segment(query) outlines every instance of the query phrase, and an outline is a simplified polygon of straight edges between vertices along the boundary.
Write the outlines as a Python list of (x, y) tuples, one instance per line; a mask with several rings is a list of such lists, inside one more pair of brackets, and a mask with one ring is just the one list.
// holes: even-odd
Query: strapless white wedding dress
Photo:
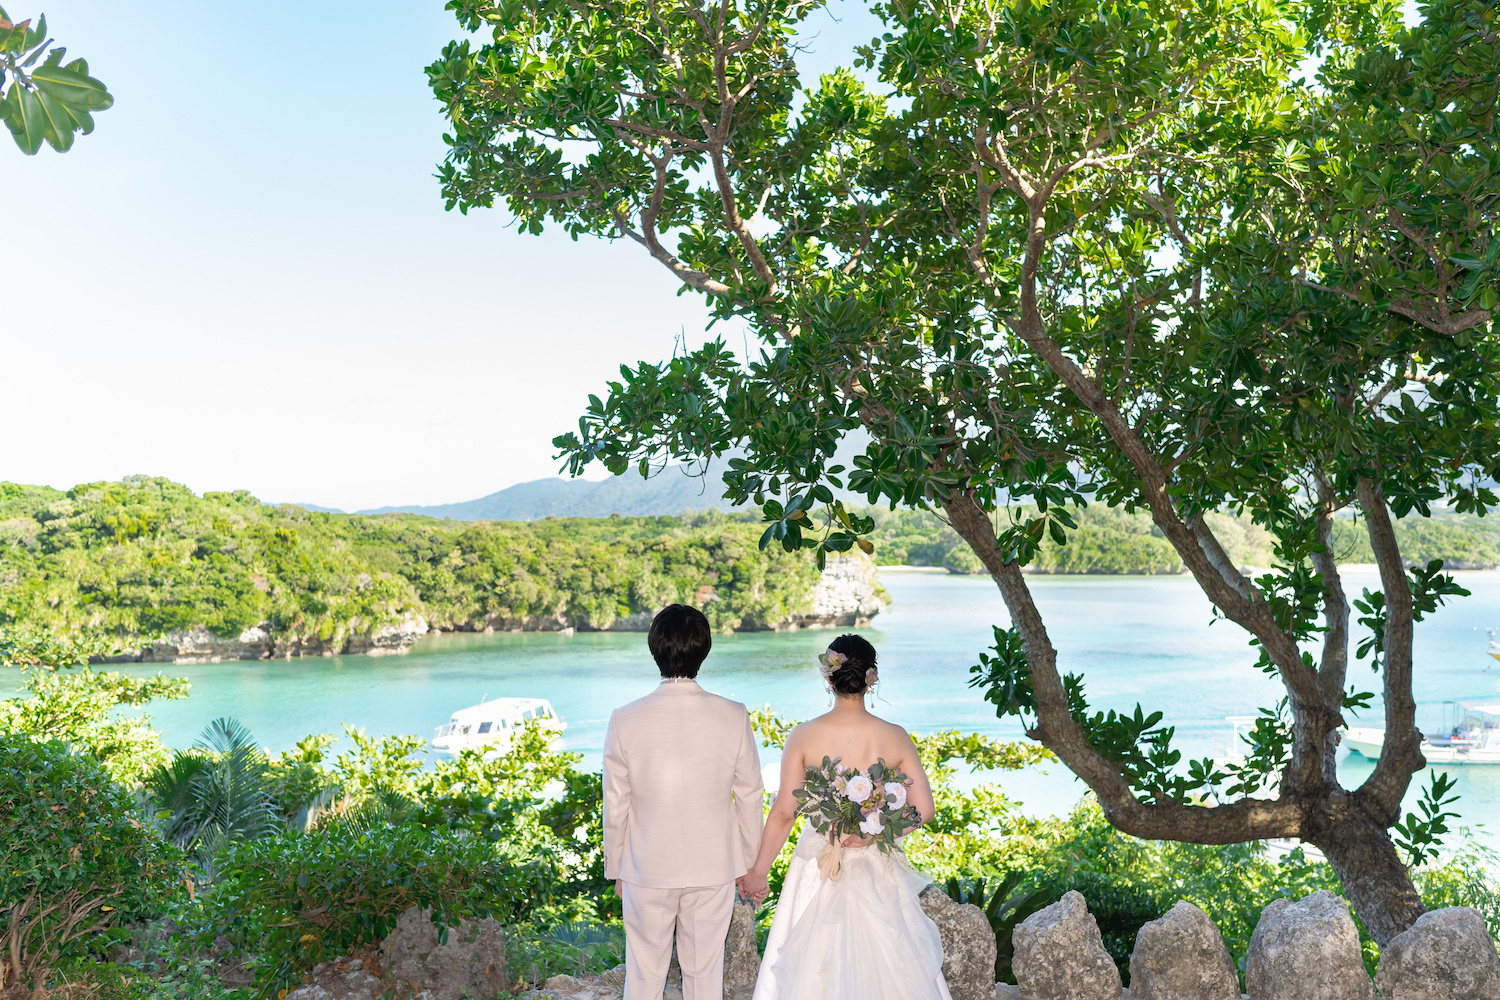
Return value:
[(876, 847), (844, 849), (839, 879), (829, 881), (819, 869), (818, 858), (828, 842), (808, 825), (798, 841), (772, 922), (753, 1000), (952, 1000), (942, 974), (943, 951), (938, 929), (920, 906), (918, 896), (931, 880), (911, 868), (903, 852), (883, 853)]

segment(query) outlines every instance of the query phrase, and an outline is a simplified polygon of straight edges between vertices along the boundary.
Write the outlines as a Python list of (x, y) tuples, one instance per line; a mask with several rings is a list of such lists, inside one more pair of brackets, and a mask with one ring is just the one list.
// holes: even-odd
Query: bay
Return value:
[[(312, 732), (339, 733), (345, 722), (378, 735), (408, 733), (429, 737), (453, 710), (493, 696), (547, 697), (567, 721), (566, 747), (584, 754), (584, 766), (597, 769), (609, 712), (655, 687), (656, 671), (640, 633), (441, 634), (422, 639), (407, 656), (330, 658), (124, 668), (137, 676), (161, 671), (191, 678), (191, 698), (149, 707), (169, 746), (186, 747), (212, 718), (232, 716), (247, 724), (265, 747), (281, 751)], [(1229, 717), (1248, 716), (1282, 696), (1280, 685), (1257, 670), (1247, 635), (1228, 621), (1213, 621), (1212, 608), (1190, 577), (1033, 576), (1030, 582), (1059, 654), (1060, 670), (1084, 674), (1090, 703), (1096, 709), (1163, 711), (1185, 759), (1227, 755), (1233, 741)], [(969, 667), (991, 640), (991, 626), (1009, 624), (1003, 603), (989, 578), (885, 569), (880, 578), (894, 600), (891, 609), (863, 631), (879, 650), (882, 678), (875, 711), (911, 730), (959, 729), (1010, 739), (1023, 738), (1014, 720), (1002, 721), (969, 685)], [(1500, 626), (1500, 571), (1455, 574), (1473, 594), (1439, 610), (1416, 628), (1414, 677), (1420, 727), (1440, 729), (1447, 700), (1500, 700), (1500, 665), (1486, 655), (1486, 628)], [(699, 680), (712, 691), (801, 720), (826, 709), (827, 700), (814, 660), (834, 635), (826, 630), (718, 636)], [(1086, 791), (1061, 764), (994, 776), (1027, 813), (1064, 815)], [(1500, 766), (1451, 767), (1458, 781), (1460, 821), (1486, 842), (1497, 843), (1492, 827), (1500, 821)], [(1351, 596), (1379, 585), (1374, 569), (1350, 568), (1344, 585)], [(1352, 787), (1372, 765), (1354, 753), (1341, 760), (1340, 775)], [(1363, 661), (1350, 668), (1350, 683), (1378, 694), (1379, 679)], [(1360, 724), (1382, 723), (1378, 696)]]

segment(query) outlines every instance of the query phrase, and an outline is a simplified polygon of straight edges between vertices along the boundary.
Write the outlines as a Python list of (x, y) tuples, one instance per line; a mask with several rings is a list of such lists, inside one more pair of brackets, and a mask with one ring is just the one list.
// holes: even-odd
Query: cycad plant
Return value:
[(212, 859), (226, 844), (271, 835), (285, 826), (270, 791), (270, 767), (265, 753), (255, 742), (248, 728), (235, 719), (219, 718), (207, 726), (192, 749), (178, 752), (170, 763), (158, 767), (146, 777), (146, 788), (163, 816), (166, 836), (196, 856), (200, 864)]
[(1015, 983), (1012, 961), (1014, 952), (1013, 933), (1016, 926), (1027, 917), (1057, 900), (1058, 894), (1048, 888), (1022, 885), (1029, 879), (1026, 872), (1010, 872), (1004, 876), (988, 877), (949, 878), (943, 885), (944, 892), (956, 902), (977, 905), (984, 913), (996, 936), (997, 950), (995, 972), (997, 982)]

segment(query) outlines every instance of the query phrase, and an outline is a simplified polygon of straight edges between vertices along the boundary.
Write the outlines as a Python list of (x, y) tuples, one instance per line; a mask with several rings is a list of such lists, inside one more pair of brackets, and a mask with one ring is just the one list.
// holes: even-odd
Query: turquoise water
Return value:
[[(127, 668), (138, 675), (163, 670), (192, 679), (190, 699), (153, 706), (150, 712), (172, 746), (189, 746), (208, 721), (225, 714), (242, 720), (270, 750), (285, 749), (310, 732), (337, 732), (347, 722), (375, 734), (413, 733), (429, 737), (451, 712), (488, 696), (533, 696), (548, 698), (568, 722), (565, 743), (597, 768), (609, 710), (651, 690), (657, 680), (642, 633), (583, 633), (575, 635), (523, 634), (429, 636), (403, 657), (354, 657)], [(1226, 717), (1252, 715), (1281, 696), (1279, 685), (1256, 670), (1244, 633), (1228, 622), (1212, 623), (1209, 604), (1191, 579), (1183, 577), (1031, 577), (1032, 587), (1060, 654), (1061, 669), (1086, 674), (1089, 701), (1097, 708), (1162, 710), (1186, 758), (1226, 754), (1233, 731)], [(1003, 604), (989, 578), (885, 571), (881, 578), (895, 602), (865, 633), (880, 650), (882, 682), (877, 712), (913, 730), (955, 728), (1020, 739), (1014, 720), (1001, 721), (968, 685), (968, 668), (991, 639), (990, 625), (1008, 623)], [(1417, 627), (1415, 675), (1420, 725), (1438, 729), (1447, 699), (1500, 699), (1500, 665), (1486, 655), (1486, 628), (1500, 626), (1500, 572), (1458, 573), (1473, 595), (1441, 610)], [(833, 635), (825, 631), (720, 635), (700, 678), (705, 687), (754, 706), (769, 705), (792, 718), (806, 718), (828, 706), (814, 659)], [(1034, 814), (1066, 812), (1085, 791), (1061, 764), (999, 776), (1008, 794)], [(1499, 767), (1456, 767), (1464, 823), (1500, 825)], [(1352, 595), (1379, 584), (1374, 571), (1350, 570), (1345, 585)], [(1356, 754), (1340, 764), (1347, 783), (1358, 781), (1371, 766)], [(1378, 692), (1378, 678), (1364, 665), (1351, 668), (1350, 682)], [(1378, 700), (1363, 722), (1379, 724)]]

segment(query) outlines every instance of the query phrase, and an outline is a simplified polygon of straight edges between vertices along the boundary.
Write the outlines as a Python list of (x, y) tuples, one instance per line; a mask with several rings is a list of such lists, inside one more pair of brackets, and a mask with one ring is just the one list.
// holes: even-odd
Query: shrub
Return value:
[(38, 742), (22, 734), (0, 735), (0, 944), (0, 988), (33, 981), (41, 986), (51, 965), (121, 917), (146, 914), (185, 878), (181, 853), (137, 819), (133, 799), (112, 781), (97, 761), (71, 753), (61, 741)]
[(525, 983), (539, 988), (547, 979), (560, 974), (579, 976), (600, 974), (624, 962), (625, 943), (623, 926), (565, 922), (549, 927), (529, 923), (506, 928), (507, 961), (513, 975)]
[(511, 858), (486, 841), (413, 826), (373, 828), (356, 834), (337, 829), (244, 842), (231, 847), (221, 861), (221, 880), (209, 891), (221, 931), (262, 957), (256, 966), (259, 996), (274, 995), (319, 961), (376, 944), (388, 934), (402, 913), (414, 905), (430, 910), (435, 926), (454, 926), (461, 918), (492, 916), (507, 924), (529, 917), (535, 897), (548, 895), (547, 869), (531, 861)]

